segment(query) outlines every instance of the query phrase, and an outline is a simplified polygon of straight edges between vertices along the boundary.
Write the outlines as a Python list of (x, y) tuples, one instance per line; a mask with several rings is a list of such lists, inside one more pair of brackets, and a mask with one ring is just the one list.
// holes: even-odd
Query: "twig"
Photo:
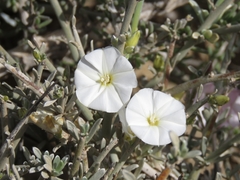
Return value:
[[(4, 61), (5, 62), (0, 62), (1, 63), (13, 74), (25, 84), (26, 84), (28, 88), (32, 90), (35, 94), (39, 96), (39, 97), (43, 95), (43, 89), (38, 86), (33, 82), (30, 79), (30, 78), (23, 73), (18, 69), (14, 67), (9, 64), (8, 64)], [(48, 96), (44, 97), (45, 102), (50, 100)]]
[(176, 86), (170, 89), (163, 91), (166, 93), (170, 93), (168, 94), (174, 95), (187, 90), (198, 87), (199, 85), (209, 83), (207, 82), (212, 82), (224, 80), (230, 80), (232, 78), (239, 78), (240, 76), (240, 71), (236, 71), (238, 72), (234, 72), (223, 74), (218, 75), (211, 77), (202, 77), (186, 82)]

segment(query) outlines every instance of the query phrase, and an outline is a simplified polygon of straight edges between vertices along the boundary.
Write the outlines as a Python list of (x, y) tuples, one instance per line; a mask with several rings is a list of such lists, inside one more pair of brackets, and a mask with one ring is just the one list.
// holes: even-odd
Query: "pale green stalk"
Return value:
[(213, 32), (219, 34), (224, 34), (222, 35), (232, 33), (238, 33), (240, 30), (240, 24), (235, 24), (237, 25), (232, 25), (228, 26), (215, 29), (212, 30)]
[(145, 0), (141, 0), (141, 1), (137, 3), (134, 14), (133, 15), (131, 26), (132, 34), (138, 30), (138, 26), (140, 14), (141, 14), (142, 8), (144, 1)]
[(72, 44), (68, 42), (72, 41), (75, 41), (74, 37), (72, 33), (72, 31), (70, 27), (70, 23), (65, 20), (67, 19), (65, 19), (63, 11), (60, 5), (58, 0), (49, 0), (51, 4), (53, 9), (54, 9), (56, 15), (65, 34), (66, 38), (67, 38), (69, 47), (74, 60), (77, 61), (79, 60), (79, 54), (77, 48)]
[(73, 161), (73, 164), (71, 169), (70, 176), (72, 178), (77, 175), (77, 173), (79, 170), (81, 159), (82, 154), (85, 146), (86, 137), (82, 137), (82, 139), (81, 137), (78, 143), (78, 145), (76, 149), (75, 154)]
[[(133, 14), (134, 13), (137, 2), (136, 0), (128, 0), (128, 7), (126, 13), (125, 11), (125, 15), (122, 25), (120, 32), (120, 36), (121, 35), (125, 33), (128, 32), (129, 25), (130, 25)], [(122, 54), (124, 49), (125, 43), (126, 42), (122, 42), (120, 41), (117, 48)]]
[(77, 47), (79, 51), (80, 57), (81, 59), (85, 54), (84, 50), (82, 44), (82, 43), (76, 28), (76, 18), (74, 15), (72, 18), (72, 24), (73, 34), (75, 39), (77, 43)]

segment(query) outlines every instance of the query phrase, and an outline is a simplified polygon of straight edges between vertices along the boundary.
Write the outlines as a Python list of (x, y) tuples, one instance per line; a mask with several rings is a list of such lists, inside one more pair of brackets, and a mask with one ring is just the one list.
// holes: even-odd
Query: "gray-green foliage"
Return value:
[[(27, 1), (23, 9), (13, 0), (4, 4), (3, 8), (11, 8), (14, 12), (26, 10), (31, 13), (27, 25), (22, 26), (20, 17), (16, 17), (17, 26), (14, 30), (15, 35), (20, 29), (27, 36), (44, 32), (53, 20), (49, 17), (55, 17), (54, 11), (47, 11), (50, 7), (57, 12), (62, 12), (61, 16), (57, 16), (64, 33), (52, 40), (69, 46), (70, 53), (51, 60), (52, 53), (58, 56), (59, 52), (52, 52), (55, 46), (48, 47), (46, 43), (40, 43), (24, 39), (23, 51), (28, 48), (31, 52), (30, 60), (35, 62), (34, 66), (29, 69), (24, 69), (26, 64), (6, 51), (4, 47), (0, 46), (0, 65), (5, 68), (1, 77), (0, 91), (1, 109), (1, 139), (0, 166), (0, 179), (20, 179), (27, 173), (35, 173), (42, 178), (58, 179), (65, 177), (77, 180), (120, 179), (154, 179), (166, 168), (171, 168), (170, 179), (181, 178), (185, 180), (202, 179), (239, 179), (239, 164), (240, 134), (239, 127), (224, 126), (231, 109), (226, 109), (217, 120), (220, 109), (228, 100), (226, 96), (231, 88), (239, 85), (240, 72), (238, 66), (230, 68), (231, 61), (236, 60), (239, 53), (240, 5), (239, 0), (198, 1), (190, 0), (188, 5), (182, 7), (189, 15), (173, 20), (166, 18), (161, 22), (144, 21), (140, 20), (138, 27), (140, 34), (137, 46), (135, 38), (133, 45), (124, 47), (125, 43), (134, 38), (128, 23), (124, 25), (127, 31), (117, 35), (119, 24), (125, 17), (134, 12), (128, 12), (123, 16), (124, 8), (134, 5), (138, 1), (130, 0), (125, 2), (116, 0), (110, 1), (99, 1), (95, 6), (97, 11), (89, 11), (90, 7), (84, 7), (85, 1), (77, 1), (72, 4), (67, 1), (59, 1), (61, 11), (57, 11), (58, 0), (51, 0), (46, 4), (39, 1)], [(177, 99), (184, 99), (187, 118), (187, 132), (180, 138), (170, 131), (172, 143), (168, 145), (156, 147), (145, 144), (136, 138), (130, 140), (124, 138), (118, 116), (88, 109), (77, 100), (73, 78), (73, 72), (80, 57), (99, 43), (110, 45), (109, 43), (127, 53), (130, 61), (136, 69), (148, 61), (154, 63), (147, 68), (152, 76), (148, 79), (139, 77), (139, 88), (149, 87), (164, 91), (172, 95)], [(209, 94), (205, 94), (203, 85), (210, 82), (214, 87), (214, 91)], [(18, 146), (22, 151), (25, 158), (23, 164), (17, 164)], [(14, 76), (15, 84), (8, 80), (6, 68)], [(8, 35), (7, 30), (3, 26), (0, 30), (0, 35)], [(176, 86), (170, 89), (165, 89), (171, 81), (175, 82)], [(78, 20), (82, 31), (79, 36), (77, 29)], [(27, 148), (28, 141), (33, 148), (31, 154)], [(45, 149), (46, 145), (52, 148), (51, 154)], [(160, 6), (157, 2), (152, 2), (156, 8)], [(114, 31), (114, 37), (110, 32), (112, 26)], [(201, 7), (204, 2), (207, 9)], [(39, 130), (36, 126), (40, 127), (43, 131)], [(6, 75), (6, 79), (1, 78)], [(204, 110), (199, 109), (204, 106)]]
[(29, 150), (25, 147), (23, 147), (23, 152), (25, 157), (27, 161), (23, 163), (26, 165), (26, 164), (29, 165), (29, 173), (32, 173), (41, 172), (41, 176), (46, 179), (50, 178), (52, 179), (57, 177), (63, 174), (63, 170), (65, 166), (68, 162), (69, 161), (69, 157), (68, 155), (64, 156), (61, 160), (60, 157), (57, 155), (51, 154), (50, 155), (48, 151), (45, 151), (42, 155), (42, 153), (38, 148), (34, 147), (33, 146), (32, 152), (33, 150), (33, 155), (30, 154)]

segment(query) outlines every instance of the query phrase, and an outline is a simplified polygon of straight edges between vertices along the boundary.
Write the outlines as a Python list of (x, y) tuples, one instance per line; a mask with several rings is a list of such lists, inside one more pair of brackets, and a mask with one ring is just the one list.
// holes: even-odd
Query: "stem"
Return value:
[(45, 67), (41, 64), (39, 64), (37, 70), (38, 74), (36, 75), (38, 76), (36, 80), (36, 85), (38, 86), (42, 83), (40, 82), (41, 80), (42, 75), (44, 68)]
[[(133, 14), (134, 13), (137, 2), (136, 0), (129, 0), (128, 3), (128, 7), (126, 12), (125, 15), (122, 26), (120, 31), (120, 35), (121, 35), (127, 32), (128, 30), (128, 28), (130, 24)], [(122, 53), (123, 53), (125, 42), (123, 42), (119, 41), (119, 43), (117, 49)]]
[(71, 178), (75, 176), (77, 173), (79, 169), (81, 158), (83, 151), (85, 143), (86, 138), (84, 137), (83, 137), (79, 140), (78, 145), (76, 149), (75, 154), (73, 161), (73, 165), (71, 170), (70, 175)]
[(6, 101), (2, 100), (1, 101), (0, 103), (1, 107), (1, 120), (2, 136), (2, 142), (4, 142), (6, 140), (8, 132), (9, 133), (10, 133), (9, 130), (8, 124), (8, 120), (7, 116), (8, 114)]
[(72, 18), (72, 26), (74, 38), (76, 39), (77, 45), (78, 51), (79, 49), (80, 58), (82, 58), (85, 54), (82, 44), (82, 43), (76, 28), (76, 18), (74, 15)]
[(133, 15), (131, 26), (132, 34), (136, 31), (138, 30), (138, 26), (140, 14), (142, 10), (142, 5), (143, 7), (144, 0), (141, 0), (141, 1), (137, 3), (134, 14)]
[(51, 4), (53, 9), (54, 9), (56, 15), (63, 30), (68, 41), (68, 43), (70, 50), (74, 60), (77, 61), (79, 60), (79, 54), (76, 47), (73, 44), (69, 43), (70, 41), (74, 41), (74, 39), (70, 26), (69, 22), (68, 24), (64, 16), (64, 14), (61, 7), (60, 6), (58, 0), (49, 0)]
[(232, 25), (228, 27), (227, 25), (227, 27), (223, 27), (211, 30), (215, 33), (220, 34), (238, 33), (240, 30), (240, 24), (235, 24), (237, 25)]
[(101, 153), (94, 162), (90, 168), (87, 174), (86, 173), (86, 177), (89, 177), (90, 175), (95, 173), (94, 171), (98, 170), (99, 169), (95, 167), (98, 166), (99, 166), (103, 160), (109, 153), (117, 144), (118, 143), (118, 139), (117, 138), (113, 138), (113, 139), (109, 144)]
[(133, 151), (135, 150), (136, 146), (140, 144), (141, 142), (141, 140), (140, 139), (136, 139), (134, 143), (130, 146), (130, 148), (126, 150), (118, 163), (115, 167), (113, 171), (109, 177), (108, 180), (111, 180), (115, 174), (116, 174), (120, 171), (122, 167), (125, 163)]
[(168, 94), (174, 95), (187, 90), (198, 87), (199, 85), (209, 83), (207, 82), (212, 82), (224, 80), (228, 80), (232, 78), (239, 78), (240, 76), (240, 71), (236, 71), (238, 72), (232, 72), (224, 74), (217, 75), (212, 77), (202, 77), (186, 82), (172, 88), (165, 91), (165, 93), (170, 93)]
[(240, 139), (240, 134), (235, 135), (232, 139), (231, 139), (227, 141), (223, 144), (216, 150), (209, 154), (205, 159), (206, 161), (211, 162), (212, 162), (217, 158), (225, 151), (236, 142), (238, 142)]
[[(30, 78), (23, 73), (18, 69), (14, 67), (9, 64), (6, 63), (4, 59), (4, 62), (0, 62), (0, 63), (4, 65), (6, 69), (7, 69), (20, 80), (30, 89), (37, 95), (40, 97), (44, 94), (43, 89), (35, 84), (35, 83), (30, 80)], [(50, 100), (48, 96), (45, 96), (44, 99), (45, 101), (49, 101)]]
[[(216, 9), (210, 13), (208, 17), (201, 26), (198, 30), (198, 32), (202, 31), (204, 29), (209, 29), (214, 22), (218, 19), (227, 7), (229, 5), (232, 3), (233, 3), (234, 0), (226, 0)], [(188, 41), (185, 46), (181, 49), (179, 53), (175, 55), (172, 59), (173, 62), (170, 64), (173, 64), (180, 60), (184, 58), (188, 52), (194, 45), (199, 43), (203, 41), (197, 41), (193, 39), (192, 39)]]
[[(1, 123), (2, 137), (2, 141), (0, 142), (5, 142), (5, 141), (7, 138), (7, 134), (11, 132), (9, 132), (8, 121), (7, 116), (8, 112), (7, 109), (7, 105), (5, 101), (1, 100)], [(0, 162), (0, 171), (4, 170), (5, 169), (5, 165), (8, 164), (9, 164), (9, 160), (8, 156), (5, 156)]]
[(209, 29), (212, 25), (223, 13), (230, 4), (234, 2), (234, 0), (226, 0), (224, 1), (223, 2), (223, 3), (213, 11), (211, 11), (208, 17), (200, 27), (198, 30), (199, 32), (203, 30), (204, 29)]

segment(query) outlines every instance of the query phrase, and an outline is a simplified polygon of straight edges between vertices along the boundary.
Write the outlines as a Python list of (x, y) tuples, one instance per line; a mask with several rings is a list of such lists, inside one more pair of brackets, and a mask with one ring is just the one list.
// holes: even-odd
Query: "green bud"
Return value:
[(33, 55), (35, 59), (39, 61), (41, 57), (39, 50), (35, 49), (33, 51)]
[(212, 30), (203, 30), (202, 33), (204, 36), (206, 40), (207, 38), (207, 40), (211, 38), (213, 33)]
[(202, 14), (205, 20), (207, 18), (209, 14), (208, 10), (204, 9), (202, 9)]
[(57, 99), (63, 97), (64, 95), (64, 89), (62, 88), (58, 88), (58, 89), (54, 91), (53, 97)]
[(219, 35), (217, 33), (213, 33), (211, 37), (211, 38), (208, 39), (209, 42), (214, 43), (218, 41), (219, 39)]
[(18, 115), (21, 119), (22, 118), (26, 115), (27, 111), (27, 109), (23, 107), (19, 109), (18, 110)]
[(118, 38), (117, 37), (113, 35), (111, 40), (111, 44), (115, 47), (117, 47), (118, 43)]
[(157, 71), (159, 72), (163, 70), (164, 69), (165, 61), (163, 59), (162, 55), (157, 54), (155, 57), (154, 61), (153, 62), (153, 66), (156, 70)]
[(127, 37), (126, 46), (126, 47), (131, 46), (135, 47), (138, 43), (140, 36), (140, 31), (139, 30), (135, 31), (130, 37)]
[(185, 29), (186, 34), (189, 36), (192, 34), (192, 30), (190, 26), (186, 26)]
[(210, 103), (214, 105), (221, 106), (227, 103), (228, 101), (229, 103), (229, 97), (224, 95), (212, 95), (211, 97), (210, 95), (209, 102)]
[(35, 59), (39, 62), (42, 62), (40, 61), (44, 60), (45, 57), (46, 56), (37, 49), (34, 49), (33, 51), (33, 55)]
[(3, 100), (6, 101), (10, 100), (9, 99), (9, 97), (7, 96), (3, 96)]

